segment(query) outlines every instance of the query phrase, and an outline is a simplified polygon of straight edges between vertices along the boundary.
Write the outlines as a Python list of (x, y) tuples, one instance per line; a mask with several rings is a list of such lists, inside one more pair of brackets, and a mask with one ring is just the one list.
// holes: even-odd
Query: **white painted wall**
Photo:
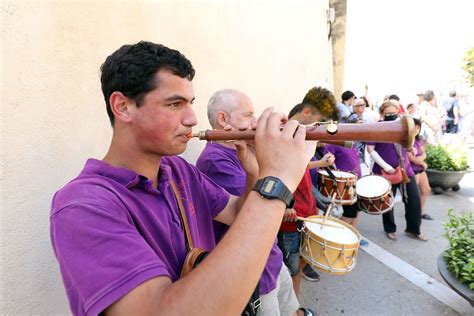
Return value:
[[(207, 100), (215, 90), (230, 87), (243, 90), (253, 99), (259, 114), (265, 106), (273, 105), (279, 110), (287, 112), (300, 101), (309, 88), (325, 82), (332, 88), (332, 63), (330, 42), (327, 41), (326, 0), (304, 1), (261, 1), (256, 3), (231, 1), (122, 1), (118, 4), (112, 1), (3, 1), (2, 6), (2, 29), (1, 190), (1, 281), (0, 314), (70, 314), (56, 259), (51, 248), (49, 234), (49, 207), (53, 193), (79, 172), (88, 157), (101, 158), (107, 150), (111, 133), (99, 84), (99, 68), (105, 57), (123, 44), (136, 42), (142, 39), (159, 42), (180, 50), (192, 61), (197, 73), (194, 83), (196, 95), (195, 109), (200, 123), (196, 130), (208, 128), (206, 113)], [(184, 156), (192, 163), (205, 144), (196, 140), (191, 142)]]

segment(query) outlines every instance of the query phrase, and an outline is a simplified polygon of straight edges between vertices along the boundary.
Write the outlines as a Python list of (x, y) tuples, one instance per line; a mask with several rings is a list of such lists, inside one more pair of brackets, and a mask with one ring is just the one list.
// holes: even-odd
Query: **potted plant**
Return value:
[(428, 166), (427, 170), (426, 170), (430, 186), (432, 187), (435, 194), (439, 194), (450, 188), (457, 192), (460, 188), (458, 184), (466, 173), (471, 172), (468, 170), (467, 157), (467, 152), (461, 148), (457, 147), (440, 144), (436, 145), (426, 145), (426, 162)]
[(445, 231), (444, 236), (449, 240), (449, 248), (440, 255), (438, 259), (438, 268), (441, 275), (446, 282), (459, 294), (468, 300), (474, 307), (474, 213), (469, 211), (464, 213), (455, 213), (451, 208), (448, 212), (448, 221), (444, 223)]

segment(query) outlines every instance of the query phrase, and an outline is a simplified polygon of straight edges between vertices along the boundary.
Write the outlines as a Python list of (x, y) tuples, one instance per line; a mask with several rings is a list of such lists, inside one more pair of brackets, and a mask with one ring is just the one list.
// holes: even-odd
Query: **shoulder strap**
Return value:
[(402, 146), (399, 144), (394, 144), (395, 146), (396, 151), (399, 158), (399, 164), (401, 168), (405, 169), (404, 158), (403, 160), (402, 151)]
[(173, 180), (171, 180), (171, 186), (180, 211), (180, 219), (185, 232), (185, 241), (187, 250), (189, 253), (193, 247), (194, 249), (192, 238), (189, 227), (185, 210), (182, 201), (181, 195), (177, 189), (177, 188)]

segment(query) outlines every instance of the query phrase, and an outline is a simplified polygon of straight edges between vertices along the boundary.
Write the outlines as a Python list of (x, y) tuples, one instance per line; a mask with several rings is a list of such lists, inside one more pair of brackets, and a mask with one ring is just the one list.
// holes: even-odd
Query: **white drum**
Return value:
[(391, 184), (388, 180), (381, 176), (375, 175), (368, 175), (359, 179), (356, 184), (356, 190), (359, 207), (361, 210), (369, 214), (375, 215), (379, 215), (389, 211), (393, 208), (394, 200), (391, 190)]

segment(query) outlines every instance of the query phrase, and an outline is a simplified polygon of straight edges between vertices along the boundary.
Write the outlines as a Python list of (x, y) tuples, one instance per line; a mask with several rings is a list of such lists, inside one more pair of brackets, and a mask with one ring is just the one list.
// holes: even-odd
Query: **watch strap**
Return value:
[[(259, 192), (262, 197), (269, 199), (278, 199), (284, 202), (287, 208), (292, 208), (295, 202), (292, 193), (280, 179), (272, 176), (269, 176), (258, 180), (257, 181), (253, 189), (253, 190)], [(271, 194), (265, 193), (263, 187), (268, 180), (274, 181), (278, 184), (279, 190), (279, 194)]]

